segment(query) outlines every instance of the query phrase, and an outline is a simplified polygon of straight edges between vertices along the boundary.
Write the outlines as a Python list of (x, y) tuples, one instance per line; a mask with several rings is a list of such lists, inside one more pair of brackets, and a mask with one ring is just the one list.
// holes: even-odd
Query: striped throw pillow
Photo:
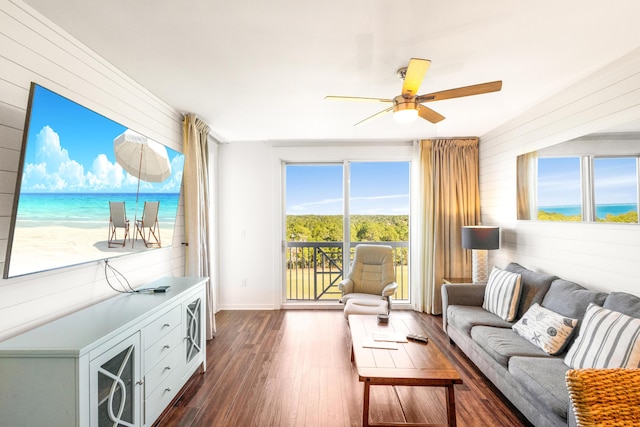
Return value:
[(509, 322), (513, 321), (516, 315), (521, 291), (521, 275), (509, 272), (493, 267), (486, 286), (483, 304), (483, 308)]
[(575, 341), (568, 350), (564, 360), (565, 364), (574, 369), (585, 368), (640, 368), (640, 320), (612, 310), (606, 309), (592, 303), (587, 308), (579, 334)]

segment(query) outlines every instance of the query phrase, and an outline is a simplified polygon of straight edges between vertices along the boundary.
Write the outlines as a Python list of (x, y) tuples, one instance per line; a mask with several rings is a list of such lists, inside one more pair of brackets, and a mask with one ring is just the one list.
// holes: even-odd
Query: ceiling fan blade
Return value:
[(366, 122), (384, 114), (393, 110), (393, 106), (392, 106), (374, 114), (362, 120), (354, 125), (355, 126), (361, 125), (362, 124)]
[(325, 96), (326, 101), (327, 100), (336, 100), (357, 101), (361, 101), (380, 102), (389, 103), (393, 102), (393, 99), (375, 98), (360, 97), (340, 96)]
[(418, 115), (422, 118), (434, 124), (440, 121), (445, 119), (446, 118), (437, 112), (427, 107), (422, 105), (418, 105)]
[(421, 95), (416, 98), (416, 102), (420, 103), (437, 101), (454, 98), (469, 96), (493, 92), (500, 91), (502, 86), (502, 81), (493, 81), (495, 82), (490, 82), (441, 91), (428, 94)]
[(417, 93), (429, 67), (431, 62), (430, 60), (415, 58), (411, 58), (405, 76), (402, 91), (402, 96), (409, 98), (416, 96)]

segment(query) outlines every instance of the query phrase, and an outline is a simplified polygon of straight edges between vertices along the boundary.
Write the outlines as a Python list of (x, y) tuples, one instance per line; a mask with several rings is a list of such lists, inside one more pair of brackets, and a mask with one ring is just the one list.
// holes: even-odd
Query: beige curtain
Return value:
[(480, 219), (478, 173), (478, 138), (464, 138), (462, 139), (437, 139), (423, 140), (420, 147), (422, 190), (422, 244), (424, 259), (421, 272), (422, 294), (422, 310), (431, 314), (440, 314), (442, 310), (441, 305), (441, 285), (444, 278), (461, 278), (470, 276), (471, 268), (471, 252), (461, 247), (461, 226), (477, 225)]
[(183, 121), (183, 147), (185, 155), (184, 173), (183, 177), (184, 187), (185, 232), (188, 245), (186, 249), (186, 262), (185, 275), (190, 276), (209, 277), (206, 295), (206, 338), (211, 340), (216, 332), (215, 315), (216, 304), (215, 279), (215, 273), (212, 268), (213, 250), (212, 240), (214, 232), (212, 214), (215, 206), (214, 193), (212, 193), (210, 177), (210, 148), (208, 143), (209, 133), (209, 126), (193, 114), (187, 114)]
[(537, 219), (536, 204), (536, 184), (535, 180), (537, 175), (537, 152), (530, 152), (517, 157), (517, 219), (526, 220)]

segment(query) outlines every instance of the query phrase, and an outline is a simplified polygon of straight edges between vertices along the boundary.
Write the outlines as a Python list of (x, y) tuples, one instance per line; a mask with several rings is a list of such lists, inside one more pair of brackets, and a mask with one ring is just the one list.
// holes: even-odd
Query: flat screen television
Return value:
[[(182, 181), (184, 158), (182, 154), (144, 136), (40, 85), (32, 83), (27, 111), (3, 276), (7, 278), (171, 246), (176, 218)], [(152, 224), (141, 224), (145, 202), (158, 202), (157, 223), (153, 222), (156, 239), (148, 233)], [(128, 235), (125, 241), (125, 227), (117, 228), (111, 220), (111, 203), (123, 206), (128, 226)], [(133, 154), (123, 154), (125, 143)], [(151, 220), (156, 217), (150, 210), (146, 218)]]

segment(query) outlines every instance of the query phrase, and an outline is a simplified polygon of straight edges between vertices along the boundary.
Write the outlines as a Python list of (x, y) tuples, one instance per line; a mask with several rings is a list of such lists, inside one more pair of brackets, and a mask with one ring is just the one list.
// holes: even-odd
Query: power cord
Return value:
[[(137, 293), (137, 291), (132, 288), (125, 276), (112, 266), (109, 263), (109, 259), (104, 259), (105, 265), (104, 271), (105, 277), (107, 282), (111, 289), (119, 293)], [(118, 289), (110, 282), (108, 271), (110, 270), (113, 276), (124, 290)], [(122, 282), (126, 283), (126, 287)]]

